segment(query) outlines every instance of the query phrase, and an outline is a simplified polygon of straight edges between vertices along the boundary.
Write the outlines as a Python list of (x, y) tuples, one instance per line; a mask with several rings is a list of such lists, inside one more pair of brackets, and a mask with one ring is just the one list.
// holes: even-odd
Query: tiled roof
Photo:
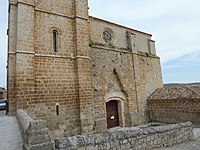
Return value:
[(189, 88), (200, 95), (200, 86), (196, 85), (192, 85), (190, 86), (186, 86)]
[(191, 86), (181, 85), (177, 85), (175, 86), (165, 86), (167, 87), (157, 89), (148, 99), (148, 100), (157, 99), (200, 99), (200, 86)]

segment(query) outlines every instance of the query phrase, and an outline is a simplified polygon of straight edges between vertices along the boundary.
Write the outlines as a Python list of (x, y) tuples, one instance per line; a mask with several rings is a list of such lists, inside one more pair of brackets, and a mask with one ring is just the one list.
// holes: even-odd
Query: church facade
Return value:
[(156, 89), (162, 87), (162, 77), (159, 57), (156, 55), (155, 42), (151, 39), (151, 35), (146, 33), (93, 17), (88, 15), (88, 0), (9, 0), (8, 65), (8, 89), (9, 113), (15, 115), (17, 109), (24, 109), (32, 118), (45, 120), (46, 124), (51, 131), (53, 135), (57, 136), (81, 134), (96, 133), (103, 132), (107, 129), (119, 126), (124, 127), (134, 126), (149, 121), (149, 116), (147, 102), (147, 97), (151, 95)]

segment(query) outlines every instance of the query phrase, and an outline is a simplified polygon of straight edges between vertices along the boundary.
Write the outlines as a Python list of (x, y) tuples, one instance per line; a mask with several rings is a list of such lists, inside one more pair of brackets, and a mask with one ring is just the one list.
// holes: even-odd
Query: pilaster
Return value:
[(31, 99), (33, 99), (34, 95), (34, 5), (29, 2), (32, 2), (27, 0), (25, 1), (19, 0), (17, 6), (17, 23), (16, 25), (17, 29), (17, 33), (16, 37), (17, 41), (16, 49), (15, 53), (16, 57), (16, 84), (15, 93), (16, 93), (15, 97), (16, 105), (16, 109), (24, 109), (28, 108), (29, 104), (31, 103)]
[(16, 33), (17, 15), (17, 8), (16, 3), (14, 0), (10, 0), (9, 2), (8, 19), (8, 46), (7, 67), (7, 98), (9, 102), (9, 113), (12, 114), (16, 111), (15, 90), (16, 86), (16, 74), (15, 76), (16, 68), (16, 39), (17, 31)]
[(90, 63), (91, 63), (89, 57), (90, 50), (89, 43), (89, 25), (88, 18), (89, 20), (88, 13), (88, 1), (86, 0), (75, 0), (75, 37), (76, 51), (77, 61), (76, 59), (77, 67), (77, 76), (79, 92), (79, 96), (80, 114), (80, 119), (82, 134), (92, 132), (93, 128), (94, 121), (93, 120), (93, 112), (92, 83)]

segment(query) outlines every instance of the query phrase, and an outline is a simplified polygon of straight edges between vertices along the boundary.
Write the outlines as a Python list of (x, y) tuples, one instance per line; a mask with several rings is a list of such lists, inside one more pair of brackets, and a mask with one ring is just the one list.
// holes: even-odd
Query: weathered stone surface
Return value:
[(55, 146), (53, 141), (48, 142), (34, 145), (31, 145), (27, 148), (26, 146), (24, 150), (54, 150), (54, 146)]
[(199, 110), (200, 102), (200, 86), (195, 86), (178, 85), (174, 86), (169, 86), (164, 88), (158, 89), (148, 98), (148, 105), (149, 107), (151, 120), (154, 121), (169, 123), (176, 123), (190, 121), (193, 123), (193, 126), (200, 126), (200, 108)]
[(187, 122), (185, 123), (175, 124), (150, 127), (141, 127), (135, 128), (137, 127), (118, 129), (104, 133), (91, 135), (86, 135), (67, 137), (59, 138), (55, 140), (55, 144), (57, 149), (60, 150), (72, 150), (70, 149), (79, 150), (85, 149), (92, 150), (98, 150), (102, 149), (106, 150), (119, 149), (121, 150), (134, 149), (140, 150), (157, 148), (166, 147), (179, 143), (192, 140), (194, 139), (194, 136), (191, 122)]
[(149, 120), (149, 112), (147, 108), (147, 97), (158, 88), (162, 86), (162, 80), (160, 64), (160, 59), (156, 54), (154, 41), (152, 41), (150, 34), (139, 31), (96, 18), (88, 16), (88, 0), (55, 0), (47, 1), (35, 0), (34, 2), (30, 0), (17, 0), (9, 2), (9, 20), (8, 77), (8, 97), (10, 108), (10, 114), (15, 115), (18, 109), (24, 109), (34, 119), (38, 120), (42, 119), (45, 122), (31, 121), (31, 125), (25, 123), (24, 126), (30, 126), (31, 130), (39, 130), (43, 127), (43, 123), (48, 127), (53, 138), (72, 135), (104, 132), (109, 127), (106, 106), (107, 102), (114, 101), (118, 104), (116, 108), (118, 117), (116, 117), (118, 123), (114, 126), (129, 127), (148, 122)]
[(24, 150), (54, 150), (55, 148), (54, 141), (52, 141), (50, 136), (49, 135), (49, 129), (45, 126), (43, 121), (39, 120), (33, 120), (27, 113), (22, 110), (18, 110), (17, 113), (17, 117), (20, 128), (23, 141), (23, 144)]

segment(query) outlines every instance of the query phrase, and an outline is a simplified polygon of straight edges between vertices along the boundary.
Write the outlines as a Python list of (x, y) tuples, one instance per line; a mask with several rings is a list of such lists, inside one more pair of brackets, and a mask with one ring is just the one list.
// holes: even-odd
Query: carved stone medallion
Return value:
[(112, 40), (112, 36), (110, 32), (108, 31), (104, 31), (103, 34), (103, 38), (107, 44), (109, 42)]

